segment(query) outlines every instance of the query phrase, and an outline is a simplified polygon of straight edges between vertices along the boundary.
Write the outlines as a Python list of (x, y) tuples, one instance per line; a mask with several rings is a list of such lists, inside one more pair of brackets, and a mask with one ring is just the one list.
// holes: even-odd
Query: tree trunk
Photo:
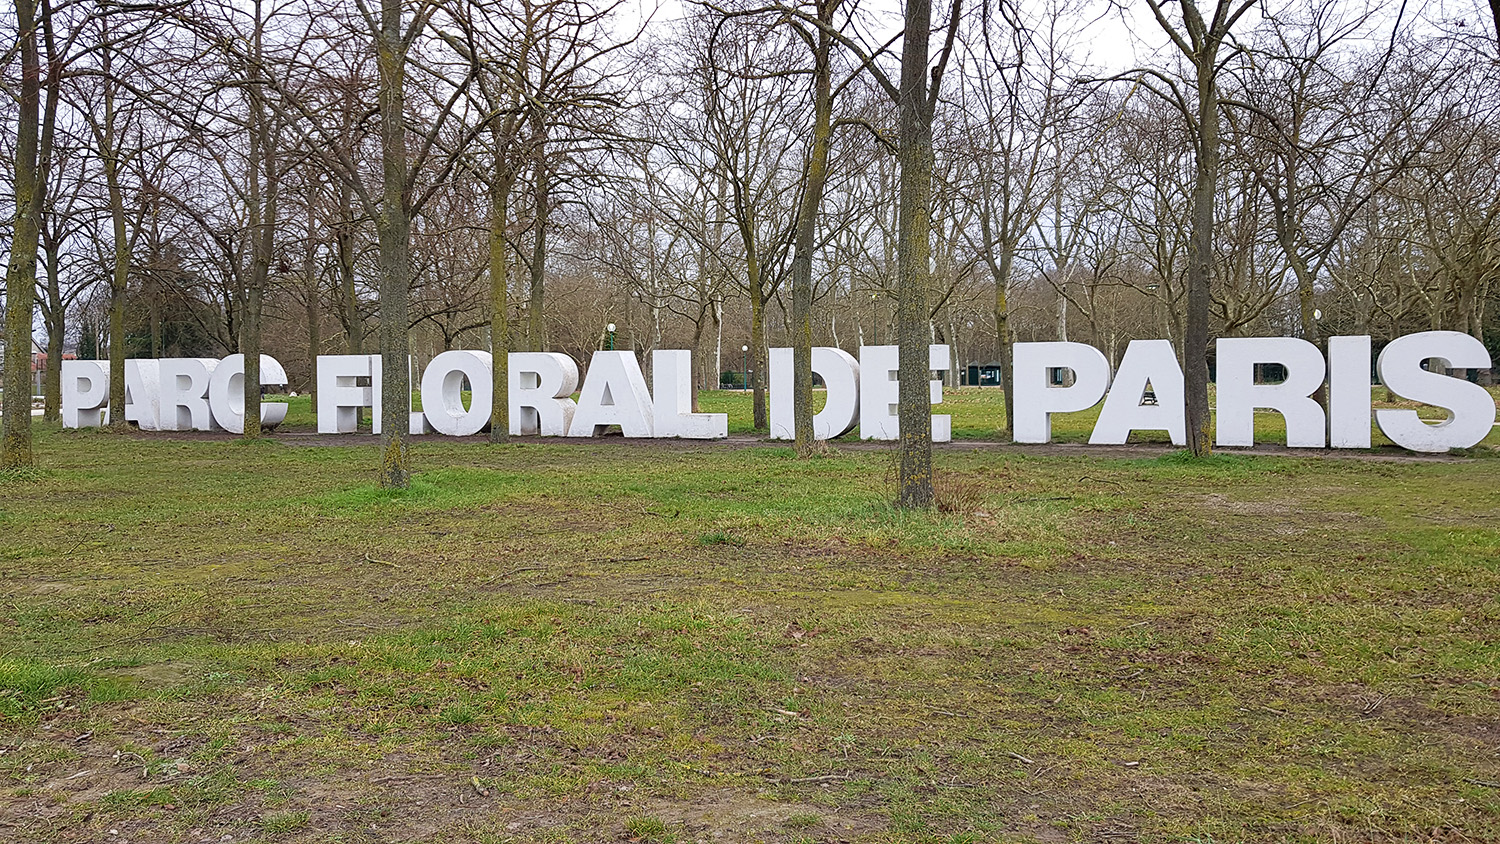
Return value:
[(985, 246), (983, 254), (990, 271), (995, 288), (994, 299), (994, 316), (996, 331), (996, 350), (1000, 367), (1004, 418), (1002, 433), (1004, 440), (1013, 439), (1014, 398), (1012, 386), (1012, 342), (1009, 327), (1009, 281), (1013, 268), (1016, 244), (1011, 235), (1013, 229), (1010, 199), (1008, 191), (1003, 207), (1001, 223), (1002, 231), (997, 235), (994, 225), (994, 200), (990, 182), (986, 178), (983, 183), (982, 204), (980, 215), (981, 231)]
[(897, 332), (899, 351), (899, 402), (900, 456), (897, 505), (906, 509), (929, 508), (933, 501), (929, 339), (927, 292), (929, 278), (931, 181), (933, 162), (931, 110), (927, 95), (928, 42), (931, 26), (930, 0), (907, 0), (900, 86), (900, 170), (897, 255)]
[(699, 399), (699, 393), (703, 378), (704, 361), (700, 353), (703, 334), (704, 321), (707, 315), (707, 308), (705, 303), (700, 300), (698, 313), (694, 323), (694, 329), (690, 345), (693, 368), (690, 392), (690, 402), (691, 412), (695, 413), (700, 412)]
[(1196, 160), (1196, 179), (1193, 193), (1192, 226), (1188, 248), (1187, 291), (1187, 310), (1184, 349), (1187, 441), (1192, 454), (1200, 457), (1210, 454), (1207, 353), (1212, 270), (1215, 190), (1220, 159), (1218, 99), (1215, 76), (1215, 51), (1210, 49), (1196, 58), (1199, 132)]
[(264, 282), (259, 269), (252, 269), (250, 288), (247, 292), (245, 314), (241, 324), (241, 351), (244, 357), (243, 383), (244, 412), (242, 438), (253, 440), (260, 437), (262, 432), (260, 406), (261, 393), (260, 374), (261, 337), (260, 332)]
[(355, 261), (353, 249), (354, 231), (353, 213), (349, 186), (346, 181), (340, 188), (340, 207), (341, 219), (336, 231), (337, 251), (339, 267), (341, 300), (347, 343), (347, 353), (353, 355), (362, 354), (363, 340), (363, 326), (356, 293), (354, 265)]
[(104, 78), (103, 109), (103, 124), (93, 123), (101, 167), (105, 177), (109, 210), (112, 227), (114, 260), (110, 285), (110, 309), (108, 330), (109, 362), (109, 409), (110, 427), (125, 428), (124, 409), (125, 388), (124, 379), (125, 344), (124, 337), (124, 302), (127, 288), (131, 255), (127, 237), (123, 193), (119, 180), (121, 142), (116, 138), (114, 84), (110, 79), (112, 50), (106, 47), (101, 53), (101, 71)]
[[(1481, 295), (1475, 295), (1471, 304), (1470, 316), (1471, 334), (1483, 344), (1484, 340), (1484, 332), (1483, 332), (1485, 296)], [(1477, 383), (1486, 387), (1495, 386), (1495, 371), (1494, 366), (1477, 371)]]
[(379, 477), (381, 487), (403, 489), (410, 484), (409, 437), (410, 379), (409, 350), (410, 224), (407, 202), (407, 154), (404, 123), (405, 46), (401, 30), (402, 0), (382, 0), (380, 28), (376, 41), (379, 82), (379, 111), (383, 172), (381, 201), (376, 223), (379, 244), (381, 353), (382, 357), (382, 454)]
[(261, 314), (265, 291), (268, 284), (277, 222), (277, 178), (274, 151), (274, 129), (269, 123), (262, 98), (260, 48), (262, 25), (259, 1), (256, 5), (256, 30), (253, 44), (254, 54), (249, 64), (250, 134), (249, 140), (248, 195), (252, 259), (241, 324), (240, 349), (243, 355), (243, 439), (256, 440), (262, 435), (260, 403), (261, 397), (260, 360), (261, 344)]
[[(61, 294), (60, 242), (48, 239), (48, 316), (46, 322), (48, 330), (48, 356), (44, 379), (44, 419), (50, 422), (59, 422), (61, 418), (61, 368), (67, 321), (66, 307)], [(54, 42), (50, 2), (41, 0), (42, 19), (40, 23), (44, 42), (49, 56), (46, 103), (41, 115), (42, 121), (37, 158), (37, 180), (33, 201), (39, 236), (49, 182), (56, 117), (60, 98), (62, 62), (50, 60), (57, 53)]]
[(715, 358), (713, 379), (716, 391), (722, 386), (723, 324), (723, 301), (721, 297), (716, 297), (713, 302), (713, 319), (715, 330)]
[(49, 422), (60, 422), (61, 378), (60, 370), (63, 357), (66, 331), (66, 308), (61, 295), (60, 268), (59, 264), (61, 249), (57, 243), (50, 241), (47, 250), (47, 308), (46, 323), (48, 334), (47, 365), (44, 377), (44, 419)]
[(145, 290), (149, 313), (150, 347), (150, 358), (155, 359), (162, 358), (162, 323), (160, 301), (159, 282), (157, 271), (153, 270), (146, 273)]
[[(796, 236), (791, 270), (792, 296), (794, 449), (799, 457), (810, 457), (814, 450), (812, 378), (812, 311), (813, 289), (812, 266), (816, 220), (826, 181), (832, 130), (831, 125), (832, 98), (831, 81), (831, 38), (826, 29), (820, 28), (815, 35), (814, 66), (814, 120), (811, 151), (802, 200), (798, 211)], [(819, 18), (829, 25), (838, 0), (820, 0), (818, 6)]]
[(42, 199), (45, 188), (41, 175), (39, 126), (41, 81), (35, 4), (32, 0), (17, 0), (16, 8), (21, 44), (22, 71), (19, 121), (14, 163), (15, 215), (6, 283), (6, 344), (4, 366), (3, 434), (0, 438), (0, 470), (27, 469), (34, 467), (31, 425), (31, 359), (33, 306)]
[(317, 358), (321, 347), (321, 303), (319, 277), (317, 262), (317, 233), (315, 209), (317, 194), (316, 183), (310, 180), (307, 201), (307, 228), (303, 262), (303, 273), (306, 280), (306, 308), (308, 351), (307, 357), (308, 369), (308, 381), (305, 390), (309, 397), (312, 410), (316, 415)]
[(1012, 340), (1008, 322), (1009, 317), (1008, 302), (1008, 281), (1012, 267), (1014, 250), (1010, 243), (1002, 244), (1002, 251), (995, 269), (995, 315), (998, 357), (1001, 370), (1001, 381), (1004, 413), (1003, 438), (1007, 440), (1013, 439), (1013, 421), (1015, 413), (1012, 365)]
[(544, 308), (546, 240), (549, 195), (545, 162), (540, 146), (537, 151), (535, 191), (535, 226), (531, 267), (528, 313), (529, 319), (528, 340), (530, 351), (544, 351), (546, 346), (546, 328)]
[[(321, 348), (320, 299), (315, 273), (307, 292), (306, 309), (308, 351), (307, 355), (308, 379), (304, 388), (311, 401), (311, 410), (315, 415), (317, 406), (316, 391), (317, 380), (316, 375), (318, 354)], [(310, 268), (316, 273), (315, 267)]]
[(768, 415), (766, 399), (765, 364), (765, 301), (763, 292), (759, 284), (754, 284), (752, 288), (751, 302), (752, 306), (749, 361), (751, 380), (753, 388), (753, 420), (754, 430), (761, 432), (768, 430)]
[(510, 421), (508, 401), (508, 357), (510, 346), (508, 315), (508, 252), (506, 240), (507, 210), (514, 175), (502, 161), (503, 139), (495, 138), (496, 171), (491, 189), (491, 212), (489, 238), (489, 268), (491, 287), (491, 310), (492, 398), (490, 439), (491, 443), (508, 443)]
[(130, 247), (127, 237), (123, 193), (119, 183), (116, 160), (112, 154), (101, 157), (106, 179), (114, 245), (114, 257), (110, 288), (109, 343), (109, 399), (110, 427), (125, 428), (124, 409), (125, 394), (124, 373), (125, 348), (124, 331), (124, 307), (130, 267)]

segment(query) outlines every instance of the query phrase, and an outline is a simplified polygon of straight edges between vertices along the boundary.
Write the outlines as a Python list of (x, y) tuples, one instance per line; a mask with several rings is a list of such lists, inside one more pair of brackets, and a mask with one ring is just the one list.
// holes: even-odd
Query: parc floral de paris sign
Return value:
[[(1255, 410), (1274, 410), (1286, 419), (1286, 446), (1304, 448), (1371, 448), (1373, 422), (1393, 443), (1415, 452), (1442, 452), (1474, 446), (1491, 433), (1497, 405), (1486, 388), (1442, 373), (1446, 368), (1487, 369), (1492, 359), (1478, 339), (1456, 331), (1428, 331), (1394, 339), (1373, 362), (1370, 336), (1332, 337), (1325, 354), (1313, 344), (1297, 338), (1221, 338), (1217, 344), (1216, 445), (1253, 446)], [(683, 350), (652, 351), (650, 388), (633, 351), (595, 351), (581, 387), (577, 363), (561, 352), (510, 353), (508, 395), (512, 435), (593, 437), (616, 425), (626, 437), (713, 439), (727, 437), (727, 415), (691, 412), (691, 355)], [(1014, 347), (1014, 441), (1021, 443), (1049, 443), (1051, 414), (1086, 410), (1104, 401), (1089, 443), (1123, 445), (1133, 431), (1165, 431), (1175, 445), (1186, 444), (1184, 377), (1173, 348), (1167, 340), (1132, 340), (1116, 370), (1094, 346), (1071, 342), (1018, 343)], [(243, 356), (125, 361), (125, 418), (145, 431), (242, 431), (244, 423)], [(863, 346), (858, 358), (837, 348), (813, 348), (811, 366), (827, 387), (826, 404), (814, 418), (815, 437), (828, 440), (858, 429), (861, 439), (897, 440), (898, 347)], [(493, 395), (491, 354), (481, 351), (446, 351), (430, 361), (419, 382), (423, 410), (410, 412), (411, 432), (469, 437), (488, 426)], [(316, 370), (318, 431), (329, 435), (355, 432), (362, 409), (370, 408), (374, 432), (381, 431), (381, 364), (379, 355), (318, 356)], [(97, 426), (108, 422), (109, 372), (105, 361), (63, 361), (62, 406), (65, 428)], [(773, 439), (792, 439), (792, 349), (770, 349), (770, 434)], [(1429, 423), (1411, 409), (1372, 409), (1372, 364), (1381, 384), (1403, 399), (1447, 410), (1447, 419)], [(286, 371), (273, 357), (261, 356), (262, 384), (285, 386)], [(272, 427), (285, 419), (285, 403), (263, 402), (262, 423)], [(1278, 364), (1287, 375), (1278, 383), (1256, 383), (1256, 367)], [(932, 345), (929, 368), (944, 371), (950, 364), (949, 346)], [(932, 416), (933, 440), (951, 441), (951, 417)], [(932, 381), (931, 403), (942, 403), (942, 382)], [(1141, 401), (1149, 385), (1157, 401)], [(1058, 370), (1070, 371), (1071, 378), (1054, 378)], [(1314, 396), (1326, 387), (1325, 402)]]

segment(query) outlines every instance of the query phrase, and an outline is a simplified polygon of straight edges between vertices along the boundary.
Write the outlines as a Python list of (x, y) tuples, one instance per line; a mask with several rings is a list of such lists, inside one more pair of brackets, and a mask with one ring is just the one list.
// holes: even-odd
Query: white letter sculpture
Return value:
[[(319, 434), (356, 432), (361, 408), (372, 408), (374, 413), (378, 413), (379, 398), (373, 386), (380, 368), (379, 355), (326, 355), (317, 357), (317, 424)], [(360, 379), (365, 379), (368, 384), (360, 385)]]
[(1328, 338), (1328, 412), (1329, 446), (1333, 448), (1368, 448), (1372, 445), (1371, 428), (1371, 338), (1367, 336), (1345, 336)]
[[(233, 433), (243, 433), (245, 421), (244, 382), (244, 355), (238, 353), (224, 358), (214, 370), (210, 380), (208, 396), (212, 417), (219, 427)], [(288, 378), (280, 362), (263, 353), (260, 357), (260, 381), (262, 386), (286, 386)], [(282, 402), (261, 402), (261, 423), (264, 428), (272, 428), (284, 421), (289, 406)]]
[[(430, 362), (423, 374), (420, 386), (424, 418), (434, 431), (452, 436), (469, 436), (482, 432), (490, 421), (493, 400), (492, 357), (487, 351), (444, 351)], [(470, 406), (466, 409), (463, 404), (462, 389), (465, 378), (469, 383), (471, 390)]]
[(109, 386), (108, 362), (95, 360), (63, 360), (61, 367), (61, 405), (62, 421), (65, 428), (99, 427), (106, 423)]
[(127, 421), (136, 423), (141, 431), (156, 431), (160, 429), (160, 368), (158, 360), (126, 359), (125, 364), (126, 395), (125, 400), (125, 417)]
[[(1222, 338), (1218, 343), (1216, 444), (1249, 447), (1255, 442), (1255, 410), (1270, 409), (1285, 417), (1289, 447), (1369, 448), (1372, 441), (1371, 337), (1329, 337), (1326, 358), (1314, 345), (1297, 338)], [(509, 355), (510, 434), (591, 437), (617, 425), (627, 437), (714, 439), (728, 436), (727, 414), (692, 413), (692, 359), (689, 350), (653, 350), (650, 389), (634, 352), (595, 351), (578, 403), (570, 398), (579, 385), (579, 366), (566, 354), (517, 352)], [(1131, 340), (1115, 374), (1106, 356), (1090, 345), (1071, 342), (1017, 343), (1008, 380), (1014, 395), (1013, 439), (1018, 443), (1049, 443), (1052, 414), (1084, 411), (1104, 401), (1088, 442), (1123, 445), (1135, 431), (1165, 431), (1176, 446), (1186, 445), (1184, 376), (1169, 340)], [(1405, 336), (1386, 345), (1377, 362), (1379, 377), (1396, 395), (1447, 411), (1447, 420), (1427, 422), (1411, 409), (1382, 409), (1372, 414), (1381, 431), (1399, 446), (1424, 453), (1472, 447), (1490, 435), (1497, 415), (1495, 401), (1484, 387), (1444, 374), (1448, 368), (1485, 369), (1493, 364), (1482, 342), (1460, 332), (1434, 331)], [(124, 418), (144, 431), (242, 431), (244, 424), (243, 355), (222, 359), (126, 360)], [(821, 441), (843, 436), (858, 426), (863, 440), (897, 440), (899, 432), (899, 347), (861, 346), (859, 360), (838, 348), (814, 347), (810, 366), (826, 387), (825, 407), (813, 416), (813, 436)], [(486, 429), (494, 401), (490, 352), (450, 351), (437, 355), (417, 380), (426, 412), (409, 410), (410, 432), (470, 436)], [(373, 433), (382, 432), (382, 372), (380, 355), (331, 355), (316, 358), (318, 433), (354, 433), (362, 408), (370, 407)], [(64, 428), (99, 426), (109, 423), (110, 374), (107, 361), (61, 361), (61, 402)], [(770, 349), (770, 438), (793, 439), (793, 349)], [(930, 403), (943, 402), (943, 383), (930, 372), (949, 368), (951, 347), (928, 346)], [(287, 372), (272, 356), (261, 355), (261, 383), (284, 387)], [(1277, 363), (1289, 372), (1281, 384), (1255, 384), (1256, 366)], [(261, 402), (262, 426), (272, 427), (285, 420), (287, 403)], [(951, 416), (932, 415), (932, 441), (951, 441)], [(1327, 375), (1327, 408), (1312, 397)], [(467, 407), (462, 397), (465, 380), (472, 391)], [(1148, 386), (1157, 401), (1143, 404)]]
[(768, 356), (769, 437), (776, 440), (790, 440), (795, 438), (794, 385), (794, 348), (770, 348)]
[(577, 437), (597, 436), (610, 425), (619, 425), (625, 437), (653, 437), (652, 400), (634, 353), (626, 351), (595, 351), (579, 397), (578, 407), (568, 431), (568, 436)]
[[(826, 399), (824, 409), (813, 416), (814, 438), (820, 440), (836, 439), (852, 431), (859, 422), (860, 392), (860, 364), (851, 354), (834, 347), (817, 347), (812, 350), (812, 368), (825, 381)], [(937, 400), (941, 401), (941, 385), (939, 381)], [(951, 419), (947, 438), (951, 440)]]
[[(1012, 381), (1015, 415), (1012, 426), (1014, 441), (1018, 443), (1048, 443), (1051, 439), (1051, 414), (1085, 411), (1098, 403), (1108, 390), (1111, 374), (1109, 361), (1100, 351), (1087, 344), (1068, 342), (1015, 343)], [(1052, 386), (1050, 374), (1053, 369), (1067, 369), (1073, 373), (1074, 383), (1068, 386)]]
[(536, 434), (543, 436), (565, 436), (576, 411), (576, 405), (570, 397), (577, 388), (579, 380), (578, 367), (571, 357), (560, 353), (534, 352), (510, 353), (508, 360), (508, 396), (511, 435)]
[(692, 373), (691, 352), (684, 350), (654, 350), (652, 354), (652, 397), (654, 436), (699, 439), (717, 439), (727, 437), (727, 414), (693, 413), (691, 409)]
[[(859, 425), (861, 439), (894, 440), (899, 439), (899, 346), (861, 346), (858, 370), (859, 388)], [(933, 442), (947, 442), (951, 440), (951, 415), (932, 415), (931, 420)], [(947, 370), (950, 359), (950, 348), (946, 345), (930, 345), (928, 370)], [(942, 403), (942, 380), (929, 380), (930, 404)]]
[[(378, 355), (371, 355), (371, 382), (372, 402), (371, 427), (373, 435), (382, 433), (383, 417), (383, 372), (382, 357)], [(411, 398), (408, 393), (407, 402), (409, 422), (407, 431), (411, 436), (431, 433), (432, 429), (427, 423), (425, 414), (421, 411), (411, 411)], [(408, 355), (408, 366), (409, 384), (419, 384), (419, 379), (411, 376), (413, 359)]]
[[(1170, 342), (1166, 340), (1134, 340), (1129, 343), (1090, 438), (1089, 444), (1125, 444), (1131, 432), (1137, 430), (1166, 431), (1175, 446), (1186, 445), (1184, 377)], [(1148, 383), (1154, 394), (1156, 403), (1152, 406), (1142, 403)]]
[[(1446, 409), (1450, 414), (1446, 420), (1433, 424), (1423, 421), (1413, 409), (1383, 409), (1375, 411), (1375, 419), (1382, 432), (1399, 446), (1418, 452), (1442, 452), (1452, 448), (1469, 448), (1483, 440), (1492, 430), (1496, 415), (1495, 401), (1483, 387), (1441, 373), (1440, 368), (1488, 368), (1493, 364), (1482, 342), (1467, 334), (1450, 331), (1434, 331), (1405, 336), (1393, 341), (1384, 348), (1378, 357), (1377, 368), (1382, 382), (1391, 390), (1407, 399)], [(1426, 360), (1436, 361), (1433, 371), (1422, 370), (1421, 365)]]
[[(1324, 410), (1312, 396), (1325, 379), (1325, 361), (1316, 346), (1300, 338), (1281, 337), (1277, 338), (1221, 338), (1217, 344), (1216, 444), (1222, 446), (1252, 446), (1254, 442), (1254, 409), (1264, 408), (1281, 412), (1286, 424), (1286, 444), (1290, 447), (1321, 448), (1325, 446), (1327, 426)], [(1255, 365), (1268, 363), (1281, 364), (1287, 371), (1285, 380), (1275, 384), (1254, 384)]]
[[(380, 355), (334, 355), (318, 357), (318, 433), (348, 433), (356, 430), (359, 410), (365, 407), (371, 408), (371, 429), (374, 434), (382, 433), (382, 361)], [(409, 411), (409, 434), (416, 435), (431, 432), (422, 411)], [(369, 386), (358, 385), (359, 379), (369, 379)]]
[(159, 362), (160, 382), (160, 427), (166, 431), (213, 430), (214, 426), (207, 395), (213, 371), (217, 368), (219, 360), (183, 358), (179, 359), (164, 359)]
[[(826, 390), (824, 409), (813, 415), (813, 435), (816, 440), (829, 440), (845, 435), (859, 423), (859, 392), (860, 364), (853, 356), (836, 347), (814, 347), (812, 351), (811, 370), (823, 379)], [(793, 348), (772, 348), (770, 352), (770, 435), (771, 439), (788, 440), (795, 438), (793, 383)]]

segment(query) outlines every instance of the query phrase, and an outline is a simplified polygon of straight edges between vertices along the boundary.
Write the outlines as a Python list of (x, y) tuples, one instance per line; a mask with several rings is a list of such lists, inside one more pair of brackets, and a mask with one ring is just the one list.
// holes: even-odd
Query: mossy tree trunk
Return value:
[[(897, 504), (904, 509), (929, 508), (934, 500), (931, 431), (928, 287), (930, 280), (930, 250), (931, 183), (933, 166), (932, 124), (935, 102), (928, 90), (931, 8), (929, 0), (907, 0), (898, 101), (900, 114), (898, 155), (900, 167), (897, 246), (897, 338), (899, 349), (899, 462)], [(950, 28), (957, 28), (959, 5), (955, 3)]]
[(548, 208), (550, 197), (544, 143), (538, 142), (535, 149), (534, 213), (535, 217), (532, 246), (528, 311), (529, 320), (528, 335), (528, 346), (531, 351), (545, 351), (546, 345), (545, 294), (545, 266), (546, 260)]
[(508, 398), (508, 356), (511, 343), (508, 318), (508, 247), (506, 237), (508, 219), (507, 208), (514, 179), (514, 170), (505, 161), (505, 138), (495, 137), (496, 170), (490, 189), (490, 221), (488, 254), (491, 289), (491, 341), (493, 390), (492, 397), (490, 441), (495, 444), (508, 442), (510, 424)]
[(31, 425), (31, 350), (38, 247), (45, 183), (41, 144), (41, 75), (37, 12), (34, 0), (17, 0), (16, 9), (20, 38), (21, 86), (14, 166), (15, 215), (6, 282), (6, 309), (4, 372), (3, 433), (0, 437), (0, 470), (33, 468), (34, 464)]
[(251, 266), (243, 302), (244, 309), (240, 327), (240, 350), (243, 355), (243, 439), (257, 440), (262, 434), (260, 403), (261, 399), (260, 356), (261, 350), (261, 316), (266, 289), (268, 285), (278, 219), (279, 179), (277, 157), (277, 131), (264, 101), (266, 93), (263, 77), (263, 39), (264, 21), (261, 2), (255, 2), (255, 27), (250, 44), (251, 53), (247, 63), (249, 110), (248, 138), (249, 142), (247, 200), (251, 239)]
[[(812, 386), (812, 321), (813, 279), (812, 266), (817, 218), (827, 178), (832, 129), (831, 35), (825, 26), (813, 32), (798, 29), (813, 51), (813, 94), (814, 118), (810, 157), (807, 166), (805, 184), (798, 212), (791, 274), (792, 296), (794, 448), (799, 457), (811, 456), (815, 447)], [(817, 11), (820, 22), (830, 27), (840, 0), (818, 0)]]
[(402, 32), (402, 0), (382, 0), (379, 26), (375, 43), (379, 82), (378, 98), (382, 160), (382, 191), (375, 219), (379, 246), (380, 344), (382, 359), (382, 414), (380, 484), (383, 488), (404, 489), (410, 484), (409, 433), (410, 380), (409, 351), (410, 221), (407, 195), (408, 164), (404, 120), (404, 94), (407, 44)]

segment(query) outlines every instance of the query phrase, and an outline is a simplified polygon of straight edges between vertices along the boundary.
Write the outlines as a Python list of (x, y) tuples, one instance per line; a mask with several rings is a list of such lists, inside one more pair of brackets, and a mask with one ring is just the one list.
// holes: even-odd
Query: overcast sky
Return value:
[[(1079, 49), (1100, 69), (1121, 70), (1144, 65), (1158, 65), (1175, 59), (1168, 40), (1142, 0), (1014, 0), (1031, 19), (1043, 19), (1047, 8), (1060, 2), (1070, 7), (1068, 17), (1076, 21)], [(1403, 25), (1432, 30), (1455, 31), (1461, 21), (1466, 29), (1494, 37), (1494, 24), (1484, 0), (1408, 0), (1403, 11), (1402, 3), (1389, 0), (1344, 0), (1339, 11), (1351, 21), (1367, 11), (1371, 15), (1366, 37), (1373, 43), (1386, 41), (1399, 12), (1404, 17)], [(669, 24), (682, 15), (685, 4), (678, 0), (627, 0), (620, 28), (632, 27), (647, 14), (654, 24)], [(887, 21), (890, 34), (900, 28), (901, 0), (862, 0), (860, 8)], [(1310, 5), (1306, 0), (1272, 0), (1267, 5), (1273, 13), (1303, 9)], [(1235, 29), (1247, 33), (1260, 22), (1259, 10), (1252, 10)], [(1214, 0), (1199, 0), (1206, 7)]]

